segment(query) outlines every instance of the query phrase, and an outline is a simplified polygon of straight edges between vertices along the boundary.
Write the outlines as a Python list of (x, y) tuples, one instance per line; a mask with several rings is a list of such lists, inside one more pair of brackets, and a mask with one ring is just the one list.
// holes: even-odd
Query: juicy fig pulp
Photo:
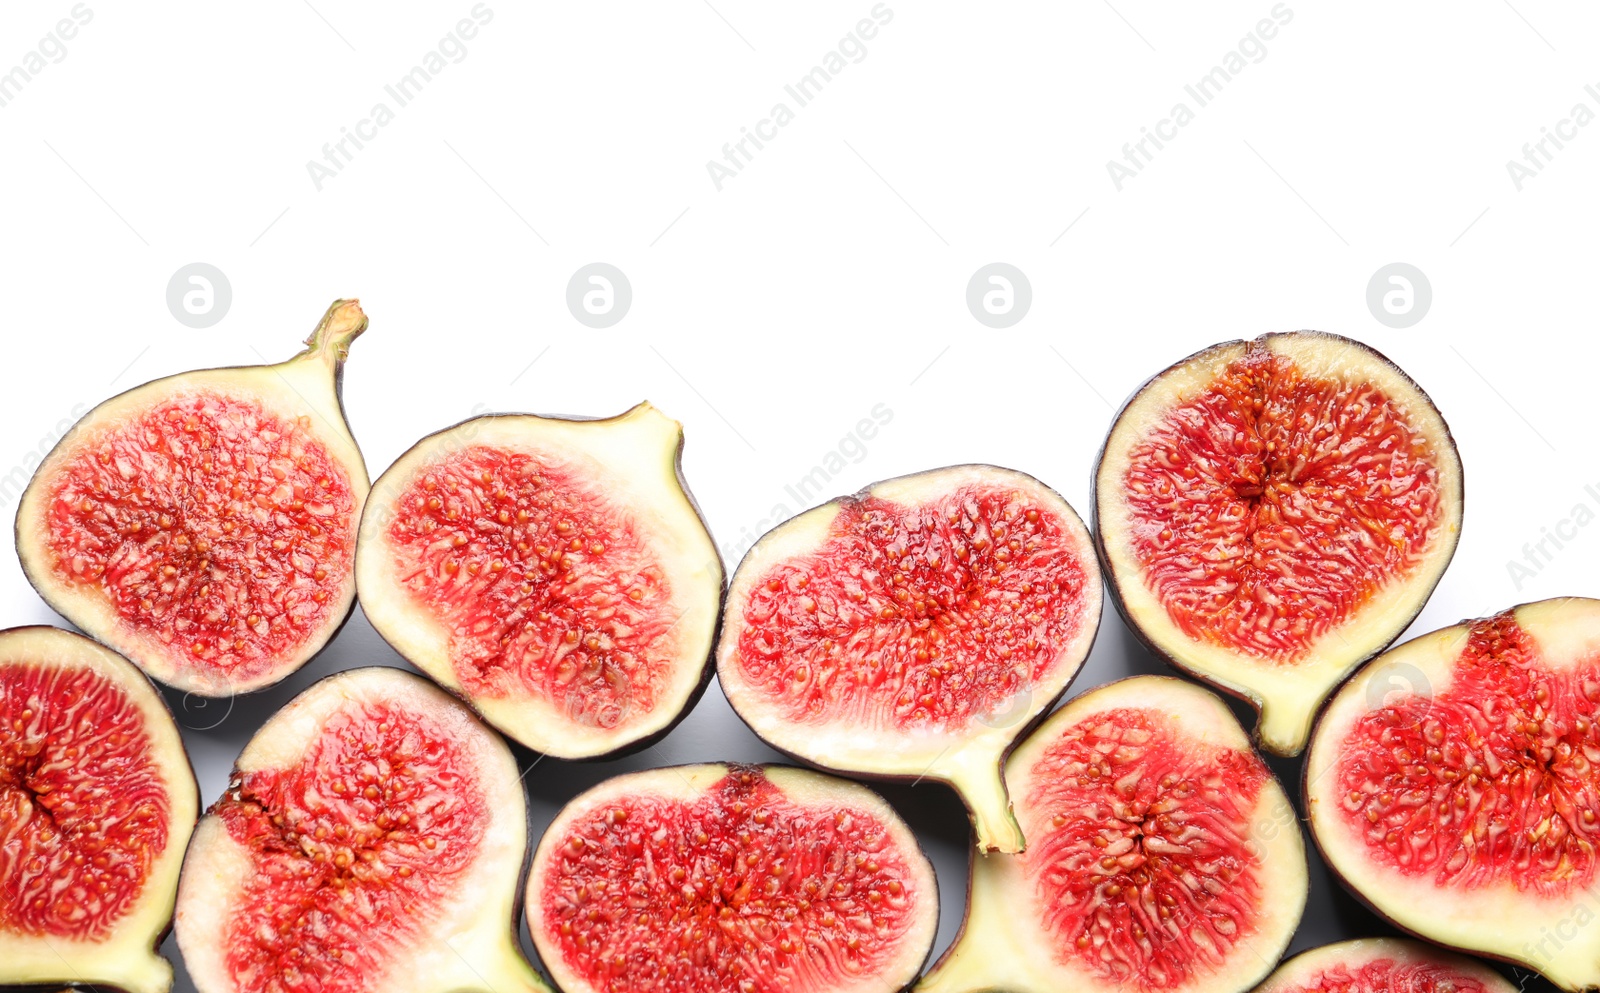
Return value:
[(153, 685), (126, 660), (80, 636), (51, 628), (33, 627), (0, 631), (0, 723), (6, 729), (0, 752), (0, 985), (89, 984), (112, 986), (135, 993), (163, 993), (172, 986), (173, 968), (155, 953), (171, 919), (179, 869), (198, 811), (197, 787), (175, 723)]
[(1021, 744), (1006, 763), (1006, 779), (1029, 847), (1023, 854), (977, 854), (972, 861), (967, 918), (955, 943), (917, 988), (924, 993), (1058, 993), (1063, 990), (1240, 993), (1261, 980), (1287, 947), (1303, 911), (1308, 891), (1306, 859), (1293, 808), (1224, 703), (1205, 689), (1168, 677), (1142, 676), (1111, 683), (1070, 700)]
[(1257, 993), (1513, 993), (1517, 988), (1485, 964), (1414, 941), (1388, 938), (1367, 938), (1335, 943), (1304, 952), (1280, 966), (1259, 989)]
[(584, 421), (516, 414), (480, 417), (424, 439), (393, 464), (377, 481), (363, 523), (356, 568), (363, 609), (374, 628), (414, 665), (463, 698), (493, 725), (538, 752), (565, 758), (595, 757), (645, 745), (681, 719), (706, 686), (723, 588), (722, 562), (679, 473), (682, 427), (646, 403), (612, 419)]
[(15, 542), (28, 579), (51, 606), (83, 631), (123, 654), (157, 680), (198, 695), (223, 696), (264, 688), (298, 669), (329, 641), (353, 609), (355, 534), (368, 484), (364, 463), (344, 421), (337, 390), (349, 345), (368, 325), (356, 300), (335, 301), (299, 355), (278, 365), (196, 371), (150, 382), (102, 403), (82, 418), (40, 465), (19, 503)]
[(719, 682), (732, 707), (756, 733), (775, 747), (820, 767), (865, 775), (939, 780), (953, 785), (971, 811), (980, 848), (1018, 852), (1025, 846), (1000, 775), (1001, 759), (1014, 740), (1059, 697), (1087, 657), (1099, 623), (1102, 591), (1088, 529), (1060, 496), (1032, 477), (1008, 469), (974, 465), (950, 467), (890, 480), (803, 513), (763, 536), (740, 564), (731, 586), (718, 653)]
[(1302, 751), (1314, 712), (1330, 690), (1355, 666), (1391, 643), (1420, 611), (1454, 553), (1463, 510), (1460, 460), (1448, 429), (1425, 393), (1385, 358), (1358, 342), (1328, 334), (1298, 332), (1214, 345), (1155, 376), (1130, 399), (1111, 428), (1096, 475), (1096, 538), (1118, 606), (1139, 637), (1177, 667), (1253, 703), (1261, 713), (1257, 735), (1263, 747), (1282, 756)]
[(1574, 598), (1539, 602), (1412, 639), (1372, 661), (1334, 696), (1316, 727), (1305, 768), (1307, 809), (1314, 836), (1329, 865), (1356, 894), (1399, 926), (1436, 942), (1524, 964), (1570, 990), (1600, 985), (1600, 719), (1600, 601)]
[(540, 842), (529, 876), (526, 906), (535, 946), (555, 982), (568, 993), (881, 993), (905, 988), (928, 957), (937, 926), (938, 894), (934, 873), (907, 826), (886, 802), (862, 786), (821, 774), (782, 767), (703, 765), (652, 770), (613, 778), (575, 799), (562, 811)]
[(527, 813), (516, 765), (508, 746), (458, 702), (420, 678), (393, 668), (348, 670), (316, 683), (268, 721), (243, 750), (228, 788), (200, 822), (184, 863), (177, 900), (176, 932), (190, 974), (201, 993), (448, 993), (459, 990), (546, 991), (514, 943), (518, 878), (527, 853)]

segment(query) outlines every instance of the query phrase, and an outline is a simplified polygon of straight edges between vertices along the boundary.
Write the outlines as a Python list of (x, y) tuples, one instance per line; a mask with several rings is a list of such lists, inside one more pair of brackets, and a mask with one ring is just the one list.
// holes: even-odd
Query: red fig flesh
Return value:
[(1415, 941), (1387, 938), (1366, 938), (1330, 944), (1299, 954), (1279, 967), (1260, 988), (1257, 993), (1514, 993), (1516, 987), (1484, 964)]
[(263, 688), (297, 670), (329, 641), (353, 608), (356, 527), (368, 486), (364, 465), (343, 418), (337, 387), (350, 342), (367, 327), (356, 301), (337, 301), (299, 355), (279, 365), (197, 371), (155, 381), (110, 399), (89, 412), (42, 462), (19, 503), (16, 545), (28, 578), (48, 603), (79, 628), (120, 652), (160, 682), (198, 694), (216, 697)]
[(1185, 671), (1252, 702), (1262, 713), (1257, 735), (1264, 747), (1282, 756), (1300, 753), (1314, 713), (1325, 696), (1354, 666), (1387, 646), (1421, 610), (1453, 553), (1462, 517), (1461, 467), (1449, 430), (1425, 393), (1380, 354), (1347, 338), (1301, 331), (1213, 346), (1158, 374), (1139, 390), (1119, 415), (1105, 444), (1096, 478), (1096, 531), (1111, 586), (1130, 625), (1151, 648)]
[(372, 625), (408, 660), (466, 700), (491, 723), (536, 751), (565, 758), (589, 758), (642, 746), (669, 729), (687, 711), (709, 680), (711, 650), (722, 594), (722, 563), (680, 475), (681, 426), (643, 403), (617, 418), (584, 421), (516, 415), (482, 417), (425, 438), (379, 478), (364, 523), (356, 567), (363, 608)]
[(708, 765), (661, 769), (617, 777), (576, 798), (554, 821), (537, 850), (528, 882), (528, 919), (535, 943), (556, 984), (569, 993), (870, 993), (904, 988), (915, 977), (929, 953), (937, 923), (937, 881), (909, 829), (882, 799), (861, 786), (824, 775), (787, 768)]
[(1294, 810), (1222, 700), (1202, 689), (1172, 678), (1143, 676), (1108, 684), (1069, 701), (1022, 743), (1007, 761), (1005, 776), (1029, 845), (1025, 853), (976, 855), (973, 860), (968, 912), (961, 936), (917, 988), (925, 993), (1055, 993), (1060, 990), (1210, 993), (1239, 993), (1258, 982), (1287, 947), (1307, 899), (1307, 868)]
[(1600, 601), (1572, 598), (1524, 605), (1488, 619), (1458, 625), (1408, 641), (1369, 663), (1334, 696), (1318, 723), (1306, 763), (1306, 801), (1313, 833), (1329, 865), (1356, 894), (1398, 925), (1441, 944), (1519, 962), (1574, 990), (1600, 985), (1600, 930), (1591, 927), (1594, 888), (1600, 884), (1600, 713)]
[(719, 683), (732, 706), (757, 734), (776, 747), (822, 767), (871, 776), (938, 779), (956, 787), (974, 816), (979, 846), (1014, 852), (1025, 846), (1001, 782), (1000, 763), (1011, 742), (1058, 697), (1084, 662), (1098, 630), (1101, 586), (1087, 530), (1063, 498), (1030, 476), (991, 466), (957, 466), (894, 479), (806, 512), (765, 535), (742, 561), (731, 587), (718, 654)]
[(175, 925), (187, 968), (201, 993), (449, 993), (460, 989), (545, 990), (514, 944), (517, 879), (527, 848), (527, 818), (515, 761), (505, 743), (457, 702), (422, 679), (394, 669), (372, 668), (345, 671), (313, 685), (265, 724), (240, 755), (231, 784), (200, 823), (183, 866)]
[(198, 812), (197, 787), (175, 723), (153, 685), (126, 660), (78, 635), (36, 626), (0, 632), (0, 722), (6, 730), (0, 754), (0, 984), (89, 983), (113, 986), (135, 993), (163, 993), (172, 986), (172, 968), (154, 952), (171, 919), (179, 867)]

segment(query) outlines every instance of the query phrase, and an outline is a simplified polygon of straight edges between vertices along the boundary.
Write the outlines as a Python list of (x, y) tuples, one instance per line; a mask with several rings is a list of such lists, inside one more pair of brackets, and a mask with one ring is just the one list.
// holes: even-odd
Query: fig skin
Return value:
[[(1351, 673), (1398, 641), (1426, 606), (1453, 557), (1459, 539), (1460, 521), (1465, 511), (1465, 487), (1459, 452), (1449, 425), (1429, 394), (1402, 368), (1377, 349), (1359, 340), (1327, 332), (1306, 329), (1269, 333), (1253, 340), (1233, 339), (1202, 348), (1148, 377), (1130, 393), (1113, 417), (1091, 471), (1090, 527), (1110, 597), (1125, 625), (1152, 655), (1181, 673), (1249, 705), (1259, 716), (1251, 738), (1262, 751), (1281, 757), (1297, 757), (1305, 747), (1315, 717), (1332, 693)], [(1104, 467), (1113, 441), (1138, 400), (1152, 387), (1197, 361), (1229, 349), (1296, 337), (1352, 349), (1376, 362), (1385, 373), (1420, 396), (1424, 415), (1431, 414), (1437, 422), (1437, 445), (1453, 476), (1446, 493), (1456, 522), (1446, 537), (1436, 575), (1426, 589), (1417, 589), (1413, 609), (1394, 616), (1388, 638), (1341, 668), (1314, 699), (1282, 697), (1275, 708), (1261, 689), (1225, 680), (1182, 658), (1180, 651), (1162, 645), (1155, 635), (1137, 620), (1129, 606), (1127, 587), (1142, 582), (1142, 574), (1119, 573), (1108, 547), (1102, 511)], [(1301, 717), (1287, 721), (1304, 725), (1297, 734), (1267, 719), (1270, 711), (1295, 711)], [(1354, 615), (1344, 623), (1360, 623)]]
[[(686, 438), (681, 426), (645, 400), (615, 416), (599, 417), (498, 412), (469, 418), (424, 436), (398, 457), (376, 482), (362, 516), (356, 554), (357, 595), (375, 631), (397, 653), (507, 737), (541, 755), (579, 762), (623, 759), (656, 745), (681, 724), (702, 698), (714, 674), (715, 648), (720, 638), (728, 577), (708, 524), (684, 474), (681, 460)], [(646, 431), (658, 428), (657, 419), (672, 425), (676, 437), (666, 454), (671, 464), (672, 484), (706, 543), (704, 568), (714, 575), (715, 596), (707, 605), (710, 617), (704, 654), (675, 660), (678, 666), (697, 665), (693, 682), (687, 684), (669, 719), (644, 735), (620, 727), (613, 741), (574, 743), (573, 736), (554, 734), (540, 738), (508, 720), (499, 719), (460, 683), (447, 656), (434, 657), (430, 646), (420, 645), (389, 618), (419, 611), (391, 581), (391, 567), (377, 559), (390, 548), (382, 533), (393, 518), (393, 493), (411, 480), (390, 480), (390, 473), (416, 474), (434, 454), (448, 454), (472, 447), (476, 438), (503, 430), (509, 437), (521, 424), (588, 427)], [(459, 442), (452, 436), (470, 430), (468, 438)], [(526, 451), (540, 452), (538, 444), (528, 444)], [(488, 447), (511, 450), (509, 442)]]
[(123, 990), (127, 993), (165, 993), (173, 987), (173, 966), (158, 951), (172, 929), (181, 860), (199, 815), (199, 784), (167, 701), (148, 677), (123, 656), (79, 634), (40, 624), (0, 630), (0, 655), (47, 662), (77, 653), (78, 659), (65, 661), (64, 668), (95, 668), (128, 697), (141, 714), (170, 800), (167, 847), (142, 883), (144, 889), (119, 920), (108, 938), (74, 947), (76, 942), (63, 938), (44, 939), (44, 950), (28, 947), (41, 940), (18, 934), (0, 934), (0, 945), (6, 952), (0, 965), (0, 984), (35, 990), (65, 983), (89, 983), (99, 988)]
[[(1012, 751), (1048, 717), (1055, 704), (1064, 698), (1091, 652), (1103, 614), (1103, 584), (1090, 533), (1073, 507), (1053, 488), (1026, 472), (987, 464), (965, 462), (880, 480), (852, 494), (836, 497), (774, 526), (753, 544), (736, 567), (723, 613), (723, 623), (716, 652), (720, 683), (735, 713), (765, 745), (804, 766), (861, 780), (917, 784), (925, 780), (941, 781), (955, 789), (975, 826), (974, 844), (981, 851), (1021, 852), (1027, 843), (1013, 816), (1001, 772)], [(827, 760), (802, 750), (797, 734), (792, 742), (784, 739), (788, 722), (765, 714), (747, 714), (734, 699), (742, 694), (743, 677), (725, 671), (734, 666), (737, 631), (744, 623), (732, 624), (728, 617), (744, 605), (738, 597), (740, 580), (764, 557), (769, 541), (807, 516), (844, 503), (869, 498), (886, 488), (891, 489), (963, 476), (991, 481), (1012, 479), (1059, 503), (1066, 525), (1080, 527), (1084, 541), (1078, 565), (1084, 570), (1088, 601), (1077, 643), (1067, 649), (1072, 658), (1062, 667), (1069, 670), (1049, 692), (1040, 694), (1037, 686), (1024, 687), (1029, 695), (1024, 718), (1003, 729), (1011, 735), (1001, 746), (974, 758), (973, 769), (957, 767), (958, 775), (936, 773), (933, 767), (945, 753), (907, 770), (888, 771), (873, 767), (870, 757), (850, 762)], [(922, 501), (906, 501), (907, 506), (923, 506), (937, 498), (930, 496)], [(897, 754), (902, 750), (886, 744), (894, 750), (877, 754)]]
[[(75, 423), (40, 463), (18, 503), (14, 523), (14, 541), (25, 576), (47, 605), (90, 637), (133, 662), (159, 683), (200, 697), (221, 698), (268, 689), (300, 669), (330, 644), (352, 616), (356, 602), (353, 563), (354, 541), (361, 511), (370, 485), (364, 460), (349, 427), (342, 397), (344, 368), (350, 344), (368, 329), (368, 320), (357, 299), (334, 300), (298, 353), (279, 363), (189, 370), (153, 380), (102, 401)], [(150, 647), (146, 630), (125, 625), (96, 589), (84, 591), (55, 577), (44, 521), (47, 484), (57, 478), (62, 465), (79, 450), (79, 431), (114, 429), (165, 400), (207, 389), (208, 385), (223, 396), (241, 396), (280, 417), (307, 416), (315, 428), (311, 435), (347, 475), (354, 507), (350, 516), (351, 560), (341, 600), (305, 641), (256, 675), (240, 678), (174, 662), (172, 654)]]

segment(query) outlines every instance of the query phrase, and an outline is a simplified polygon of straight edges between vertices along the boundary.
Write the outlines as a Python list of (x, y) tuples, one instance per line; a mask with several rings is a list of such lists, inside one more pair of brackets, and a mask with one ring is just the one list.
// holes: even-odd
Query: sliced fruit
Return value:
[(534, 857), (527, 890), (528, 925), (541, 958), (556, 983), (568, 993), (880, 993), (904, 988), (914, 979), (928, 956), (937, 927), (938, 897), (934, 873), (907, 826), (886, 802), (862, 786), (821, 774), (780, 767), (702, 765), (652, 770), (613, 778), (573, 800), (549, 827)]
[(1327, 863), (1358, 896), (1403, 928), (1439, 943), (1524, 964), (1570, 990), (1600, 985), (1600, 926), (1595, 928), (1600, 806), (1600, 601), (1574, 598), (1523, 605), (1486, 620), (1467, 622), (1408, 641), (1369, 663), (1334, 696), (1317, 725), (1305, 765), (1306, 803), (1312, 830)]
[(973, 858), (966, 921), (954, 944), (917, 988), (924, 993), (1058, 993), (1063, 990), (1237, 993), (1261, 981), (1287, 947), (1307, 900), (1307, 867), (1294, 810), (1224, 703), (1208, 691), (1171, 677), (1141, 676), (1114, 682), (1072, 699), (1018, 747), (1006, 763), (1006, 776), (1029, 847), (1022, 855), (980, 854)]
[(378, 479), (364, 519), (356, 568), (363, 610), (377, 631), (408, 660), (477, 709), (489, 722), (532, 749), (562, 758), (589, 758), (642, 747), (665, 733), (687, 712), (707, 684), (723, 585), (722, 562), (680, 474), (681, 426), (645, 402), (617, 417), (596, 421), (502, 414), (476, 418), (421, 440)]
[(1448, 428), (1425, 393), (1382, 355), (1355, 341), (1318, 332), (1297, 332), (1213, 345), (1147, 381), (1117, 416), (1102, 452), (1095, 481), (1097, 542), (1120, 610), (1142, 641), (1177, 667), (1256, 705), (1261, 714), (1256, 736), (1264, 748), (1281, 755), (1299, 754), (1320, 701), (1357, 665), (1391, 643), (1421, 610), (1455, 551), (1462, 515), (1462, 466)]
[(196, 371), (153, 381), (106, 401), (85, 415), (41, 464), (20, 501), (16, 523), (17, 548), (28, 579), (51, 606), (87, 634), (122, 653), (151, 676), (178, 689), (213, 698), (260, 689), (296, 671), (327, 643), (352, 611), (355, 593), (353, 566), (356, 530), (368, 486), (365, 465), (344, 421), (338, 390), (348, 346), (368, 325), (356, 300), (335, 301), (299, 355), (278, 365)]
[(527, 812), (515, 761), (507, 745), (457, 701), (420, 678), (389, 667), (342, 671), (309, 687), (263, 725), (239, 757), (229, 787), (201, 821), (185, 860), (177, 900), (176, 932), (188, 971), (200, 993), (450, 993), (463, 990), (546, 991), (516, 946), (517, 880), (527, 853)]
[(1366, 938), (1330, 944), (1301, 953), (1279, 967), (1256, 993), (1516, 993), (1517, 988), (1485, 964), (1414, 941), (1388, 938)]
[(1025, 847), (1001, 779), (1001, 763), (1012, 742), (1059, 698), (1090, 652), (1100, 617), (1102, 591), (1092, 546), (1083, 522), (1059, 495), (1029, 475), (991, 466), (966, 464), (900, 477), (807, 511), (765, 534), (747, 554), (732, 581), (718, 653), (719, 683), (730, 704), (751, 728), (774, 747), (823, 768), (870, 776), (939, 780), (954, 786), (971, 812), (980, 848), (1014, 852)]
[(181, 859), (197, 818), (197, 785), (172, 715), (151, 683), (123, 658), (78, 635), (44, 626), (0, 631), (0, 798), (0, 985), (89, 984), (112, 986), (135, 993), (163, 993), (172, 986), (173, 968), (155, 952), (170, 924)]

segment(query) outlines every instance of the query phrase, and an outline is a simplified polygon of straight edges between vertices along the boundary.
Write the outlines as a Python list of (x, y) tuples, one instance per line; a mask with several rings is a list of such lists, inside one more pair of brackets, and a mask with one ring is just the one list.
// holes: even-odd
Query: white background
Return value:
[[(174, 3), (127, 10), (89, 0), (93, 19), (0, 110), (6, 181), (0, 216), (5, 343), (0, 408), (0, 471), (29, 470), (75, 410), (161, 374), (287, 357), (335, 296), (359, 296), (372, 319), (347, 368), (345, 404), (374, 476), (419, 436), (485, 409), (611, 415), (646, 397), (686, 425), (685, 471), (731, 566), (753, 535), (799, 506), (785, 493), (880, 403), (894, 419), (829, 485), (830, 496), (900, 473), (966, 460), (1015, 466), (1054, 484), (1086, 517), (1090, 469), (1114, 407), (1149, 374), (1214, 341), (1303, 327), (1352, 335), (1389, 354), (1431, 393), (1455, 431), (1467, 472), (1467, 511), (1460, 551), (1412, 633), (1552, 595), (1600, 595), (1600, 527), (1585, 527), (1519, 588), (1507, 566), (1581, 504), (1600, 511), (1594, 437), (1596, 171), (1600, 125), (1585, 126), (1519, 192), (1505, 166), (1583, 102), (1600, 111), (1599, 10), (1538, 0), (1391, 5), (1286, 3), (1294, 17), (1206, 108), (1184, 93), (1271, 13), (1272, 2), (951, 5), (889, 0), (893, 21), (732, 180), (715, 190), (705, 164), (759, 120), (873, 8), (869, 0), (774, 6), (740, 0), (520, 6), (489, 0), (493, 20), (319, 192), (306, 167), (359, 121), (472, 10), (471, 2), (371, 6), (327, 0), (259, 7)], [(666, 742), (630, 760), (582, 766), (546, 761), (528, 776), (536, 831), (572, 794), (620, 770), (679, 761), (769, 758), (713, 690)], [(188, 731), (206, 803), (220, 793), (232, 756), (273, 707), (333, 668), (397, 660), (358, 615), (330, 650), (282, 687), (219, 714), (171, 699)], [(941, 948), (961, 918), (966, 840), (960, 807), (942, 786), (886, 788), (937, 860), (945, 902)], [(608, 330), (584, 328), (565, 309), (567, 278), (593, 260), (616, 264), (632, 279), (633, 310)], [(968, 277), (994, 260), (1018, 265), (1033, 283), (1033, 309), (1009, 330), (980, 326), (963, 304)], [(1366, 309), (1368, 277), (1395, 260), (1418, 265), (1432, 281), (1433, 307), (1414, 328), (1389, 330)], [(196, 260), (218, 266), (232, 281), (232, 310), (209, 330), (181, 326), (164, 303), (169, 277)], [(0, 71), (23, 60), (73, 7), (65, 0), (0, 7)], [(1317, 870), (1301, 947), (1377, 926)], [(1076, 692), (1128, 671), (1160, 671), (1110, 610)], [(1197, 116), (1119, 192), (1105, 166), (1183, 100)], [(57, 623), (9, 555), (0, 557), (0, 622)]]

